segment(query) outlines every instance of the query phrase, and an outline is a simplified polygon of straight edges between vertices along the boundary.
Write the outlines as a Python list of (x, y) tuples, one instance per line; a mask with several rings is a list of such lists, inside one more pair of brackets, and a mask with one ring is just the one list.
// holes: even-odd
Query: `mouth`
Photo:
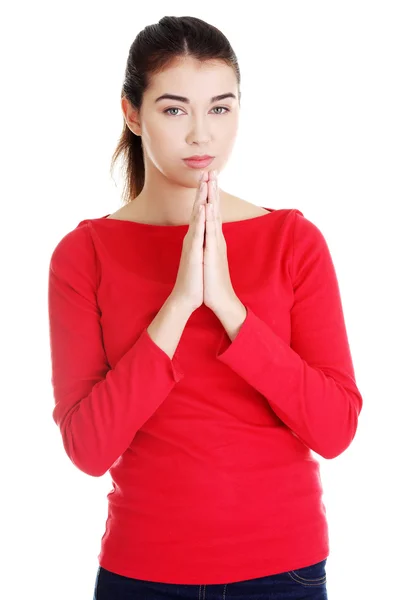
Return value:
[(192, 168), (197, 168), (199, 169), (204, 168), (211, 164), (215, 157), (208, 156), (204, 156), (202, 157), (194, 157), (183, 159), (186, 165)]

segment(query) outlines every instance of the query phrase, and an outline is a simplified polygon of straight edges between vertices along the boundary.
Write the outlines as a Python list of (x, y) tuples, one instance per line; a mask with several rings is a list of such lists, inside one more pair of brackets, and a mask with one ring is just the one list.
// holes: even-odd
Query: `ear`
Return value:
[(121, 99), (121, 106), (125, 121), (127, 126), (133, 133), (137, 135), (141, 135), (141, 127), (139, 114), (139, 110), (134, 108), (129, 101), (124, 95)]

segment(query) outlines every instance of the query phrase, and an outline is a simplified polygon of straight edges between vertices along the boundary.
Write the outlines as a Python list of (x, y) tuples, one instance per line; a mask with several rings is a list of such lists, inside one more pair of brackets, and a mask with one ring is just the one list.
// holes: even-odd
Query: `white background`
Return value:
[(352, 446), (334, 460), (319, 458), (330, 533), (331, 553), (327, 562), (328, 600), (400, 598), (399, 567), (399, 378), (399, 219), (400, 98), (399, 83), (400, 31), (399, 2), (375, 1), (274, 1), (261, 4), (247, 1), (236, 6), (229, 2), (168, 2), (150, 9), (149, 2), (14, 2), (2, 11), (1, 44), (2, 253), (2, 326), (1, 433), (3, 474), (1, 497), (1, 594), (4, 599), (92, 600), (100, 541), (105, 525), (110, 477), (93, 478), (77, 470), (65, 454), (59, 430), (51, 418), (53, 406), (47, 312), (47, 283), (50, 254), (60, 239), (83, 219), (100, 217), (119, 209), (122, 186), (111, 179), (108, 167), (122, 127), (120, 90), (130, 44), (141, 29), (167, 15), (200, 17), (218, 27), (229, 39), (237, 55), (242, 76), (240, 130), (230, 162), (220, 176), (220, 187), (257, 205), (275, 208), (297, 208), (323, 232), (330, 248), (338, 276), (357, 383), (365, 402)]

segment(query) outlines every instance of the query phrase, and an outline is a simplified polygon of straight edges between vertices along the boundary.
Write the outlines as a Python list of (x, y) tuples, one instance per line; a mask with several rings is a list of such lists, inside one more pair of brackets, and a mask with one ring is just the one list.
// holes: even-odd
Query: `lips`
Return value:
[(206, 160), (214, 158), (213, 156), (207, 155), (201, 155), (203, 156), (197, 155), (193, 155), (195, 156), (188, 157), (185, 159), (183, 160), (192, 160), (190, 161), (197, 160)]
[(201, 159), (193, 159), (191, 158), (183, 159), (185, 163), (188, 167), (196, 169), (200, 169), (208, 167), (212, 162), (214, 159), (214, 157), (207, 157), (209, 158)]

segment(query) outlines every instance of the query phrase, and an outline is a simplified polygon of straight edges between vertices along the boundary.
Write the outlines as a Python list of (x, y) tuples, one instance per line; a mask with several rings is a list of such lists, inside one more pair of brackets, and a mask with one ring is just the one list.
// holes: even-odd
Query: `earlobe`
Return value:
[(133, 134), (140, 137), (141, 135), (140, 127), (135, 123), (129, 123), (125, 118), (125, 122), (127, 126)]
[(133, 133), (138, 136), (141, 136), (141, 131), (140, 124), (137, 122), (131, 119), (132, 120), (129, 120), (125, 118), (125, 121), (127, 126), (131, 131)]

